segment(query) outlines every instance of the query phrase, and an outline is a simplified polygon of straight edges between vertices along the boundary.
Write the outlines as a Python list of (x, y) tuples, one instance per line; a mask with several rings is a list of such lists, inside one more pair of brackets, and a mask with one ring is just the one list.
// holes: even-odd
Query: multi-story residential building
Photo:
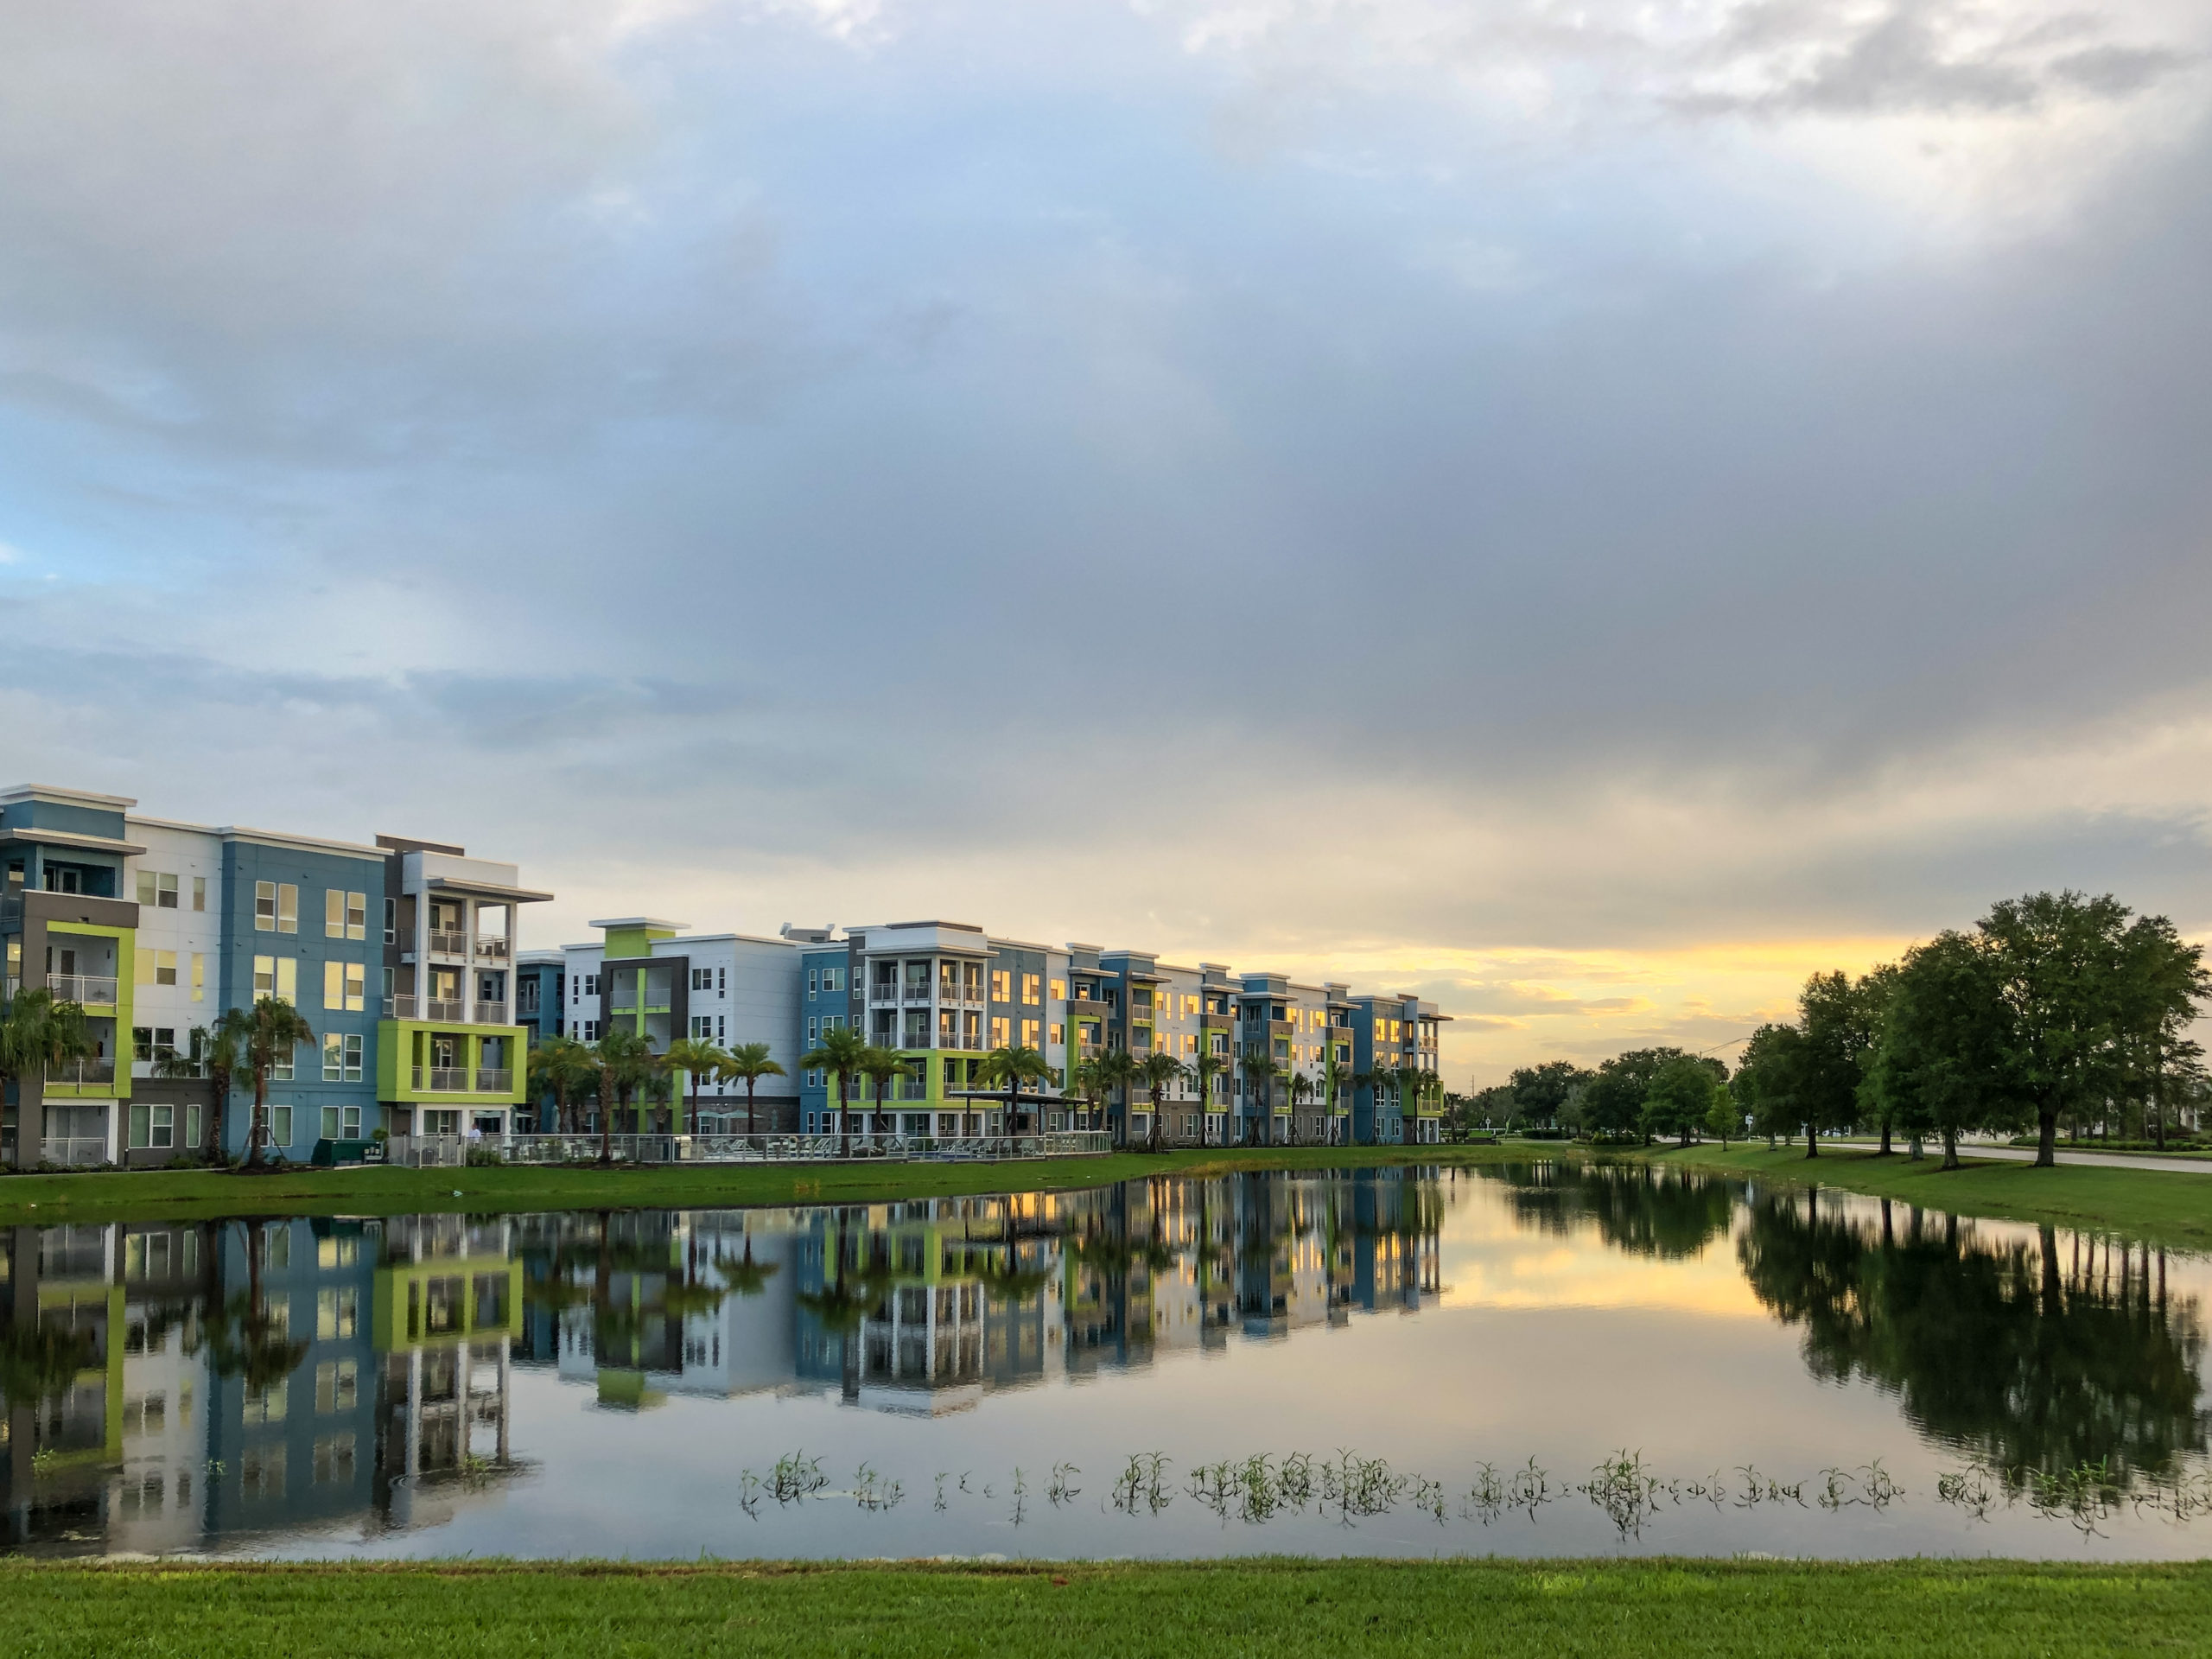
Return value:
[(1356, 1073), (1368, 1080), (1357, 1089), (1353, 1116), (1354, 1135), (1362, 1141), (1385, 1144), (1432, 1144), (1440, 1140), (1443, 1108), (1440, 1095), (1429, 1089), (1408, 1090), (1401, 1079), (1408, 1067), (1434, 1077), (1439, 1074), (1440, 1025), (1451, 1017), (1439, 1013), (1435, 1006), (1407, 993), (1383, 996), (1355, 996), (1349, 1003)]
[(505, 1131), (523, 1090), (525, 1029), (515, 1021), (509, 990), (516, 906), (550, 897), (519, 888), (515, 867), (467, 858), (459, 849), (385, 836), (366, 844), (232, 826), (207, 827), (139, 816), (129, 798), (30, 785), (0, 793), (0, 937), (6, 949), (8, 992), (44, 987), (84, 1007), (92, 1053), (65, 1071), (17, 1080), (2, 1137), (12, 1162), (162, 1164), (219, 1141), (230, 1154), (245, 1148), (251, 1115), (241, 1098), (218, 1108), (198, 1065), (204, 1034), (225, 1013), (271, 995), (292, 1002), (315, 1032), (315, 1044), (276, 1065), (269, 1081), (267, 1138), (277, 1156), (305, 1160), (320, 1141), (361, 1141), (377, 1132)]

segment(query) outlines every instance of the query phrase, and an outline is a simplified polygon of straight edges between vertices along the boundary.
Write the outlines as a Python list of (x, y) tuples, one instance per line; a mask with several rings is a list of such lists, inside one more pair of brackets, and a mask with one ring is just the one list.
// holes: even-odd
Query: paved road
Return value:
[[(2212, 1174), (2212, 1159), (2148, 1156), (2068, 1150), (2062, 1146), (2055, 1154), (2059, 1163), (2161, 1172)], [(2036, 1155), (2035, 1148), (1961, 1144), (1961, 1157), (2031, 1162)], [(1929, 1156), (1941, 1158), (1941, 1142), (1931, 1140), (1925, 1144)]]

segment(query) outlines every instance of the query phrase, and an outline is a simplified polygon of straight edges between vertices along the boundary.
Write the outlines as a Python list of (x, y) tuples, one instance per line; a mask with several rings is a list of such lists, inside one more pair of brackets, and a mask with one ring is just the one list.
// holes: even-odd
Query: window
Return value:
[(810, 996), (818, 994), (821, 976), (818, 970), (810, 969), (807, 975), (807, 994)]
[(274, 931), (276, 928), (276, 886), (274, 882), (257, 880), (255, 885), (254, 927), (257, 931)]
[(203, 953), (194, 952), (190, 954), (189, 970), (190, 1000), (196, 1002), (204, 1001), (206, 990), (206, 961)]
[(358, 1407), (358, 1363), (352, 1359), (323, 1362), (316, 1367), (316, 1412), (323, 1414), (354, 1409)]
[[(293, 1144), (294, 1108), (289, 1105), (272, 1105), (268, 1108), (270, 1125), (269, 1130), (271, 1146), (281, 1148), (288, 1148)], [(288, 1075), (290, 1068), (288, 1065), (283, 1070)]]
[(129, 1143), (133, 1149), (169, 1150), (175, 1147), (175, 1108), (170, 1104), (135, 1103), (130, 1108)]
[(204, 912), (206, 909), (207, 888), (207, 877), (195, 875), (192, 879), (192, 910), (197, 912)]
[(716, 988), (718, 995), (726, 991), (727, 979), (727, 969), (716, 969)]
[(594, 1020), (588, 1020), (582, 1022), (582, 1040), (588, 1042), (596, 1042), (601, 1035), (600, 1021)]
[(1064, 979), (1055, 978), (1050, 982), (1049, 993), (1051, 999), (1056, 1001), (1065, 1001), (1066, 997), (1066, 983)]
[[(279, 1379), (260, 1389), (249, 1389), (245, 1394), (243, 1410), (243, 1421), (247, 1427), (254, 1427), (281, 1423), (285, 1420), (288, 1408), (288, 1386), (286, 1379)], [(280, 1447), (273, 1448), (281, 1459)]]
[(326, 962), (324, 971), (324, 995), (323, 1006), (326, 1010), (344, 1010), (345, 964), (335, 960)]
[(384, 942), (388, 945), (397, 944), (397, 899), (387, 897), (384, 902)]
[(1007, 1046), (1010, 1043), (1011, 1019), (1001, 1016), (994, 1016), (989, 1020), (990, 1044), (994, 1048)]
[(601, 993), (601, 976), (594, 974), (584, 976), (582, 982), (584, 995), (590, 996), (598, 996)]
[(358, 1333), (358, 1289), (349, 1287), (321, 1289), (318, 1292), (316, 1335), (318, 1340), (349, 1339)]
[(274, 961), (274, 973), (275, 995), (296, 1006), (298, 960), (289, 957), (276, 957)]
[(253, 958), (253, 991), (257, 999), (275, 995), (276, 973), (276, 958), (272, 956), (257, 956)]
[[(322, 1107), (320, 1111), (321, 1137), (325, 1139), (360, 1140), (361, 1108), (357, 1105)], [(325, 1080), (349, 1080), (341, 1076), (336, 1078), (331, 1077), (329, 1058), (326, 1048)], [(356, 1073), (353, 1080), (359, 1081), (357, 1052), (355, 1055)], [(341, 1056), (340, 1065), (342, 1074), (343, 1059)], [(325, 1245), (334, 1242), (326, 1240)]]
[(694, 991), (712, 989), (712, 969), (693, 968), (690, 971), (690, 988)]
[(298, 887), (294, 884), (278, 884), (276, 888), (276, 931), (281, 933), (296, 934), (298, 931)]
[(177, 875), (141, 868), (137, 874), (137, 904), (144, 908), (177, 909), (179, 901), (179, 883)]
[(325, 921), (325, 933), (327, 938), (343, 939), (345, 936), (346, 897), (342, 889), (326, 889)]
[(1048, 1028), (1048, 1041), (1053, 1045), (1063, 1045), (1065, 1040), (1064, 1023), (1056, 1021), (1051, 1023)]
[(204, 1141), (202, 1108), (199, 1103), (188, 1103), (185, 1109), (185, 1145), (191, 1147), (200, 1147)]
[(846, 988), (846, 969), (840, 967), (831, 967), (823, 969), (823, 991), (827, 992), (840, 992)]
[(312, 1478), (315, 1484), (350, 1484), (354, 1478), (356, 1443), (355, 1435), (349, 1432), (319, 1438), (314, 1442)]
[[(323, 1039), (322, 1079), (326, 1082), (362, 1082), (364, 1037), (359, 1033), (326, 1033)], [(340, 1138), (337, 1116), (341, 1109), (353, 1114), (358, 1124), (359, 1106), (344, 1108), (327, 1107), (323, 1109), (323, 1135), (328, 1138)], [(357, 1133), (344, 1138), (358, 1138)]]
[(175, 986), (178, 983), (177, 955), (175, 951), (148, 948), (137, 950), (135, 959), (135, 977), (138, 984)]
[(1010, 970), (993, 969), (990, 974), (991, 997), (994, 1001), (1007, 1002), (1012, 1001), (1011, 982), (1012, 976)]
[(1024, 974), (1021, 977), (1021, 1001), (1024, 1006), (1039, 1006), (1041, 1002), (1041, 976), (1035, 974)]
[(810, 1047), (818, 1041), (818, 1019), (815, 1017), (809, 1017), (806, 1022), (806, 1039)]
[(1034, 1019), (1024, 1019), (1020, 1023), (1021, 1042), (1022, 1046), (1033, 1048), (1038, 1045), (1040, 1029), (1040, 1022)]

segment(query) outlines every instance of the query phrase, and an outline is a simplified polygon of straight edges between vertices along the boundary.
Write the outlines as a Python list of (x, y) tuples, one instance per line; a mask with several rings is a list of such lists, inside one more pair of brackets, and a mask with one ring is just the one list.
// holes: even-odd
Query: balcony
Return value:
[(111, 1058), (89, 1058), (60, 1066), (48, 1068), (45, 1072), (45, 1083), (50, 1086), (111, 1085), (115, 1080), (115, 1062)]
[(412, 1020), (418, 1018), (419, 998), (412, 995), (389, 995), (383, 999), (384, 1018)]
[(427, 948), (430, 955), (459, 957), (466, 957), (468, 953), (468, 940), (465, 932), (435, 930), (429, 931)]
[(930, 1006), (932, 1001), (932, 993), (928, 984), (911, 985), (905, 987), (902, 997), (903, 1003), (909, 1006)]
[(56, 1001), (73, 1001), (84, 1006), (117, 1007), (118, 981), (114, 976), (54, 975), (48, 977), (48, 987)]
[(505, 1026), (512, 1023), (509, 1018), (509, 1006), (505, 1002), (480, 1001), (476, 1005), (469, 1023), (482, 1026)]
[(513, 1075), (512, 1068), (495, 1068), (480, 1067), (476, 1073), (476, 1089), (478, 1092), (496, 1093), (506, 1093), (512, 1090)]
[(868, 1001), (871, 1006), (895, 1006), (899, 1000), (899, 986), (894, 982), (872, 982), (868, 988)]
[(505, 938), (480, 938), (475, 941), (474, 954), (478, 960), (505, 963), (510, 957), (510, 943)]
[(424, 1092), (468, 1092), (470, 1089), (468, 1071), (461, 1067), (416, 1067), (412, 1068), (414, 1090)]
[(425, 1000), (423, 1005), (424, 1010), (423, 1018), (429, 1020), (454, 1023), (461, 1022), (463, 1018), (464, 1004), (459, 1000), (444, 1000), (433, 998)]

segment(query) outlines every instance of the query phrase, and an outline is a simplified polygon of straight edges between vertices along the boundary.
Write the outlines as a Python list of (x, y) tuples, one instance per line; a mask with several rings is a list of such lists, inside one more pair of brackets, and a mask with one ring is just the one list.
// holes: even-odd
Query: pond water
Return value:
[(3, 1231), (5, 1548), (52, 1554), (212, 1553), (257, 1555), (1183, 1556), (1254, 1553), (2200, 1556), (2212, 1541), (2202, 1326), (2212, 1263), (2113, 1240), (1647, 1168), (1537, 1166), (1160, 1179), (1077, 1192), (826, 1208), (78, 1225)]

